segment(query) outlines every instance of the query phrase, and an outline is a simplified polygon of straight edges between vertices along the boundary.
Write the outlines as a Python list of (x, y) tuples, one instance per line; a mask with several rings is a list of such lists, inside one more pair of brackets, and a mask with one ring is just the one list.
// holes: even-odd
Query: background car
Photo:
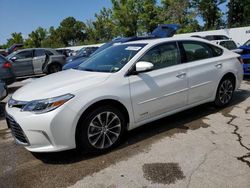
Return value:
[(210, 41), (219, 40), (230, 40), (230, 38), (224, 35), (205, 35), (207, 36), (203, 36), (203, 38)]
[(5, 49), (0, 49), (0, 55), (5, 56), (9, 55), (8, 54)]
[(72, 50), (68, 49), (56, 49), (56, 51), (60, 54), (67, 56), (65, 57), (70, 57), (72, 54)]
[[(6, 84), (2, 81), (0, 79), (0, 101), (4, 99), (8, 94)], [(3, 116), (4, 114), (4, 107), (1, 103), (0, 105), (0, 116)]]
[(22, 49), (24, 45), (22, 44), (14, 44), (11, 46), (6, 50), (7, 54), (10, 54), (14, 52), (15, 51)]
[(6, 58), (1, 55), (0, 56), (0, 80), (4, 81), (7, 85), (12, 84), (15, 80), (15, 76), (14, 71), (13, 71), (11, 62)]
[[(175, 24), (162, 24), (157, 27), (157, 28), (153, 30), (151, 34), (147, 36), (139, 36), (120, 38), (116, 38), (113, 40), (104, 44), (91, 54), (90, 56), (93, 56), (106, 49), (110, 47), (115, 44), (123, 43), (133, 41), (149, 39), (163, 38), (172, 37), (180, 27), (179, 25)], [(72, 68), (76, 68), (88, 58), (89, 57), (82, 57), (80, 58), (69, 62), (69, 60), (65, 66), (63, 66), (63, 70), (71, 69)]]
[(76, 54), (77, 55), (71, 56), (66, 59), (67, 63), (81, 58), (87, 58), (99, 48), (100, 47), (84, 47), (80, 49)]
[(0, 79), (0, 102), (2, 100), (8, 95), (7, 90), (6, 84), (2, 81)]
[(249, 76), (250, 74), (250, 40), (249, 40), (246, 42), (241, 46), (238, 48), (242, 51), (239, 53), (241, 56), (243, 64), (243, 68), (244, 74), (245, 76)]
[(44, 73), (49, 74), (60, 71), (62, 70), (62, 66), (64, 65), (66, 61), (66, 57), (64, 55), (60, 54), (55, 50), (48, 48), (32, 48), (28, 49), (25, 49), (16, 51), (6, 57), (12, 62), (12, 64), (14, 72), (17, 77), (24, 76), (39, 74), (40, 74)]
[(232, 40), (231, 39), (229, 40), (222, 40), (210, 41), (212, 42), (219, 45), (223, 46), (223, 47), (228, 49), (236, 53), (240, 53), (239, 54), (243, 51), (242, 50), (238, 48), (237, 44)]

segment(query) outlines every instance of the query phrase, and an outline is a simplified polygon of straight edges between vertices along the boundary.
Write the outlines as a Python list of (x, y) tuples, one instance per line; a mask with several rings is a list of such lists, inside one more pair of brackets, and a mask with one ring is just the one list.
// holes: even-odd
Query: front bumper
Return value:
[(7, 122), (17, 143), (23, 145), (28, 150), (32, 152), (53, 152), (66, 150), (75, 148), (75, 130), (77, 122), (75, 119), (76, 115), (75, 112), (66, 106), (62, 106), (55, 110), (47, 113), (41, 114), (36, 114), (29, 112), (21, 112), (20, 108), (11, 108), (6, 105), (6, 116)]

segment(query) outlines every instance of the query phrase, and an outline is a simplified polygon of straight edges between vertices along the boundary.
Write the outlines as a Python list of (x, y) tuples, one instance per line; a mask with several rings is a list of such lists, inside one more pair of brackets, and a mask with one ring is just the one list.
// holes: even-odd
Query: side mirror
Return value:
[(144, 61), (140, 61), (136, 63), (136, 71), (137, 73), (149, 71), (153, 69), (154, 65), (152, 63)]
[(16, 58), (15, 56), (10, 59), (13, 61), (17, 60), (17, 56)]

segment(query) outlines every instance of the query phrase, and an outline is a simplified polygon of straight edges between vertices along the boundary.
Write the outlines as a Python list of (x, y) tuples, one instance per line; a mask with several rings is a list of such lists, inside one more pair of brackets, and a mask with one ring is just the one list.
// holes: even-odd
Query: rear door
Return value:
[(16, 53), (16, 55), (11, 58), (11, 60), (13, 63), (13, 69), (17, 77), (18, 76), (24, 76), (34, 74), (33, 67), (33, 50), (24, 50), (26, 51), (21, 51)]
[(35, 49), (34, 51), (34, 55), (33, 62), (34, 72), (35, 74), (39, 74), (43, 72), (42, 69), (46, 59), (45, 50), (43, 49)]
[[(223, 65), (219, 60), (219, 58), (214, 57), (216, 52), (213, 48), (218, 48), (211, 45), (202, 42), (196, 41), (183, 41), (178, 44), (182, 50), (183, 54), (185, 55), (184, 60), (188, 70), (187, 71), (189, 92), (188, 95), (188, 104), (193, 104), (201, 102), (208, 99), (212, 97), (215, 91), (214, 91), (217, 87), (219, 76), (220, 71)], [(219, 47), (218, 49), (217, 56), (219, 56), (222, 51)]]
[(138, 122), (145, 120), (182, 107), (187, 104), (188, 83), (187, 81), (185, 64), (180, 64), (180, 56), (178, 48), (176, 42), (171, 42), (169, 43), (161, 44), (150, 49), (139, 61), (145, 61), (150, 62), (154, 64), (154, 70), (147, 72), (129, 76), (131, 97), (134, 113), (135, 121)]

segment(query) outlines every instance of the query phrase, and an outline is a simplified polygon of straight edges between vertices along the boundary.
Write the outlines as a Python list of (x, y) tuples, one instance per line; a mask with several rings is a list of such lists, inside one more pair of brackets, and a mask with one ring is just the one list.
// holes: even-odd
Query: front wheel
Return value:
[(78, 148), (85, 152), (103, 152), (108, 150), (116, 146), (120, 141), (123, 135), (126, 123), (125, 119), (123, 115), (119, 110), (114, 107), (110, 106), (102, 106), (88, 114), (84, 120), (80, 121), (78, 127), (76, 135), (77, 135), (76, 139)]
[(216, 106), (220, 107), (224, 107), (228, 105), (231, 101), (233, 97), (234, 91), (234, 82), (232, 78), (225, 78), (221, 80), (218, 87), (216, 95), (216, 98), (214, 102)]
[(62, 70), (62, 66), (59, 64), (54, 63), (50, 65), (49, 65), (48, 69), (48, 73), (50, 74), (58, 72)]

